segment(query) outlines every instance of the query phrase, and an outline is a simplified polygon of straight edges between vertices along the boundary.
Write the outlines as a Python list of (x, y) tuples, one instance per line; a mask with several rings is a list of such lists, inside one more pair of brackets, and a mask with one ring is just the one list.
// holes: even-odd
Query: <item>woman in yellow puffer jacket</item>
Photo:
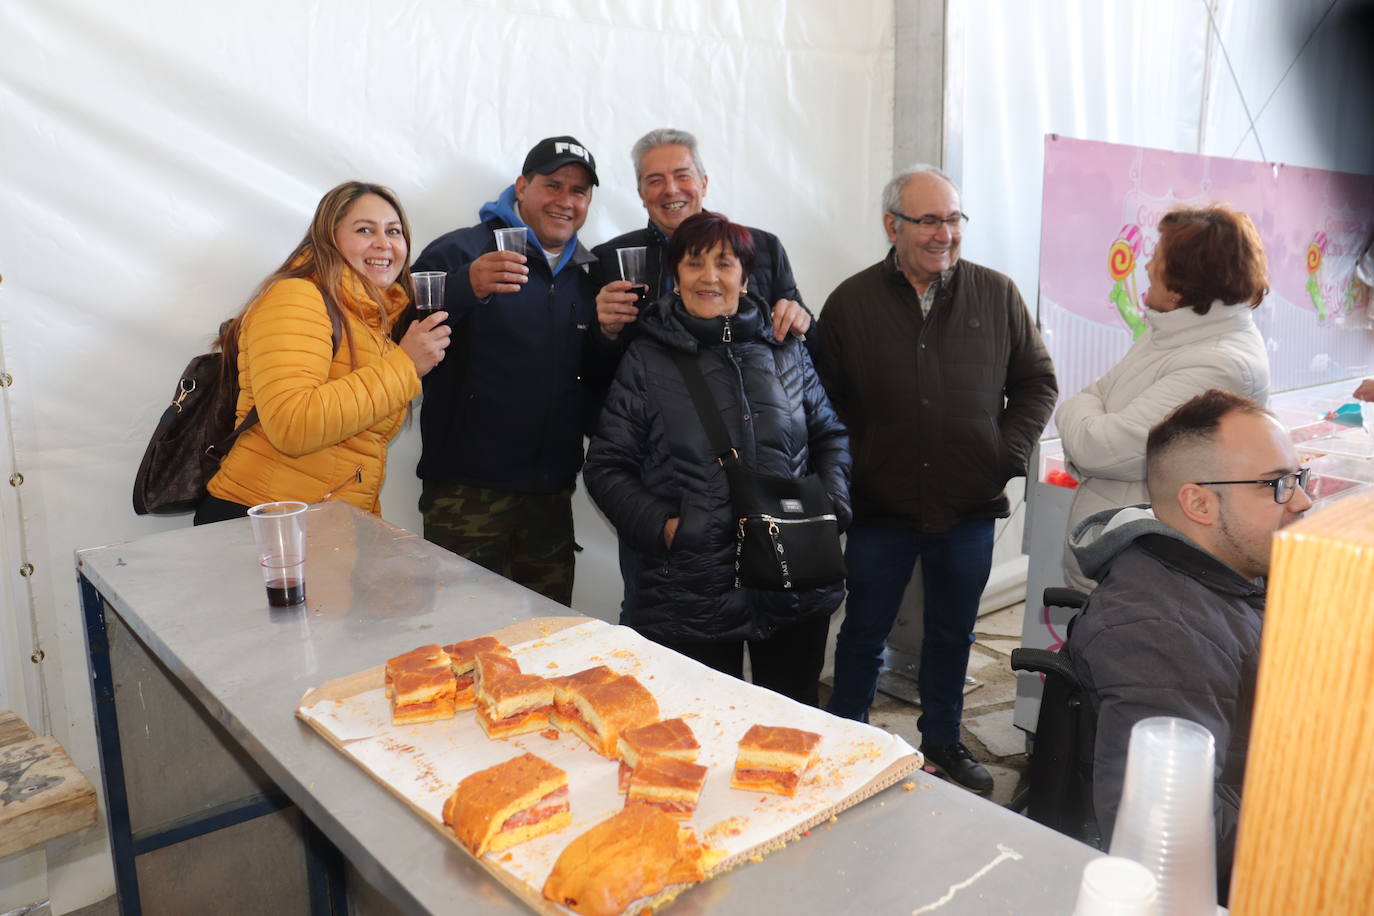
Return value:
[(259, 421), (242, 432), (207, 487), (209, 493), (197, 508), (195, 525), (245, 516), (250, 506), (276, 500), (320, 501), (339, 498), (374, 513), (379, 512), (379, 491), (385, 475), (387, 444), (403, 424), (410, 401), (421, 392), (420, 378), (442, 359), (451, 334), (443, 311), (411, 324), (398, 344), (391, 339), (393, 325), (410, 300), (409, 225), (392, 191), (376, 185), (348, 181), (329, 191), (318, 205), (307, 234), (283, 264), (265, 280), (246, 308), (225, 328), (219, 341), (228, 365), (237, 365), (240, 387), (236, 419), (240, 424), (254, 407)]

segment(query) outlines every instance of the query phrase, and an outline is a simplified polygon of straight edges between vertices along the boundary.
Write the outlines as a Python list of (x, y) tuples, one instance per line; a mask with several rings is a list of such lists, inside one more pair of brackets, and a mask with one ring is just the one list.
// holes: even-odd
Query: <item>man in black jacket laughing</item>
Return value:
[[(646, 133), (632, 148), (637, 190), (649, 217), (647, 226), (616, 237), (592, 249), (599, 262), (604, 286), (597, 296), (597, 316), (603, 333), (614, 340), (626, 326), (632, 326), (645, 302), (654, 302), (673, 290), (672, 278), (663, 268), (664, 254), (672, 234), (687, 218), (702, 211), (709, 180), (699, 153), (695, 136), (684, 130), (661, 128)], [(750, 228), (756, 257), (749, 281), (750, 290), (765, 301), (775, 336), (780, 342), (789, 331), (805, 336), (813, 319), (803, 306), (788, 257), (778, 237), (770, 233)], [(637, 298), (629, 282), (622, 279), (617, 253), (621, 248), (645, 247), (647, 292), (644, 299)]]

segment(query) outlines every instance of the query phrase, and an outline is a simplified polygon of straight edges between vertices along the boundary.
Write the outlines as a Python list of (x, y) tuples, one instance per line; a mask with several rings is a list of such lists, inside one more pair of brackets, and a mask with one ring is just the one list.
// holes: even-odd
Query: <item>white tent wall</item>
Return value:
[[(409, 210), (416, 250), (443, 231), (477, 222), (477, 208), (512, 181), (528, 148), (541, 137), (571, 132), (596, 154), (601, 180), (582, 238), (590, 244), (644, 224), (628, 154), (632, 142), (649, 128), (677, 125), (697, 133), (711, 181), (706, 205), (783, 236), (807, 301), (816, 309), (840, 279), (881, 255), (882, 241), (873, 213), (891, 158), (893, 41), (891, 0), (641, 3), (633, 0), (285, 3), (263, 0), (207, 5), (161, 0), (110, 4), (86, 0), (14, 0), (0, 5), (0, 214), (0, 367), (14, 382), (1, 390), (0, 480), (22, 472), (24, 483), (0, 491), (3, 607), (0, 611), (0, 703), (61, 740), (91, 779), (100, 785), (72, 550), (188, 525), (189, 519), (136, 518), (128, 501), (133, 473), (178, 372), (299, 239), (322, 192), (354, 176), (391, 185)], [(37, 853), (0, 862), (0, 912), (50, 895), (54, 912), (66, 912), (112, 893), (104, 838), (95, 830)], [(581, 553), (575, 606), (597, 616), (614, 617), (621, 593), (613, 535), (583, 499), (577, 512)], [(386, 519), (418, 532), (417, 423), (394, 442), (383, 500)]]

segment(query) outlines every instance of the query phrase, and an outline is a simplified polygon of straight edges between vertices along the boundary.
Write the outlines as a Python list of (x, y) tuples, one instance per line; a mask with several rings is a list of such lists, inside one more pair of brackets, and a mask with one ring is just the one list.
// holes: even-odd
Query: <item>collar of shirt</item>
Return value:
[(939, 276), (928, 285), (925, 293), (918, 296), (924, 318), (928, 316), (938, 291), (949, 281), (953, 274), (955, 268), (951, 267), (941, 272)]

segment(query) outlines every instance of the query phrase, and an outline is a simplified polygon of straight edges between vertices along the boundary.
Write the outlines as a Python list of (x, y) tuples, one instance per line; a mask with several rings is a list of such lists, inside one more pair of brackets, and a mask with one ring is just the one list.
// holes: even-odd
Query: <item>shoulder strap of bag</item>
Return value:
[[(207, 452), (219, 460), (223, 460), (236, 440), (241, 434), (259, 421), (257, 406), (253, 406), (241, 423), (224, 439), (208, 448)], [(331, 335), (332, 355), (337, 355), (340, 345), (342, 330), (338, 310), (327, 306), (326, 310), (331, 322)]]
[(722, 465), (727, 455), (737, 459), (738, 455), (732, 447), (729, 434), (721, 417), (719, 408), (710, 392), (704, 376), (694, 355), (675, 349), (670, 353), (682, 376), (705, 428), (710, 448)]

